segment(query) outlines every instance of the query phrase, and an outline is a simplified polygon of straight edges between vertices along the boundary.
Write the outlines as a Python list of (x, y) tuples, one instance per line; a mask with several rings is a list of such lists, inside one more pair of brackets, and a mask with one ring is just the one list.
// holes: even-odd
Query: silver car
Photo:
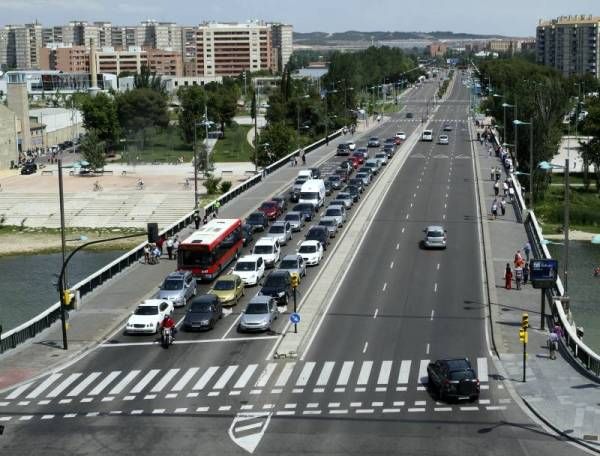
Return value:
[(370, 159), (366, 161), (365, 160), (364, 166), (372, 169), (374, 174), (376, 174), (379, 172), (380, 168), (380, 164), (379, 160), (375, 159)]
[(353, 206), (354, 202), (354, 196), (348, 192), (339, 192), (336, 198), (337, 200), (341, 200), (344, 201), (350, 205), (348, 208), (347, 204), (345, 205), (346, 209)]
[(264, 295), (255, 295), (250, 301), (241, 315), (238, 327), (238, 331), (267, 331), (271, 330), (273, 322), (277, 319), (279, 314), (275, 298)]
[(286, 221), (275, 221), (271, 226), (268, 231), (266, 236), (273, 238), (278, 240), (280, 245), (286, 245), (288, 241), (292, 239), (292, 230), (290, 222)]
[(295, 254), (289, 254), (284, 257), (281, 261), (278, 267), (278, 270), (285, 270), (289, 272), (290, 276), (297, 276), (301, 280), (306, 274), (306, 265), (301, 255)]
[(368, 186), (370, 184), (371, 180), (370, 174), (365, 172), (360, 172), (356, 174), (356, 178), (358, 178), (362, 180), (364, 186)]
[(292, 231), (301, 231), (305, 224), (304, 216), (299, 212), (291, 211), (285, 215), (284, 220), (290, 223)]
[(342, 199), (343, 198), (336, 198), (338, 199), (331, 200), (329, 206), (329, 207), (334, 206), (341, 206), (343, 207), (347, 210), (351, 208), (354, 201), (346, 198)]
[(425, 238), (423, 244), (425, 248), (438, 248), (445, 249), (447, 240), (446, 231), (443, 226), (435, 225), (431, 225), (424, 230), (425, 234)]
[[(338, 221), (336, 217), (324, 216), (322, 216), (318, 224), (319, 226), (323, 226), (327, 228), (329, 232), (330, 238), (334, 238), (337, 233), (338, 227)], [(343, 207), (341, 206), (336, 206), (339, 207)]]
[(187, 302), (191, 297), (196, 295), (196, 287), (197, 283), (196, 279), (190, 271), (178, 271), (169, 274), (165, 279), (163, 283), (159, 288), (157, 299), (167, 299), (172, 301), (174, 306), (177, 307), (185, 306)]
[(328, 206), (324, 214), (322, 214), (326, 217), (330, 217), (336, 220), (338, 227), (342, 227), (346, 220), (346, 211), (344, 207), (345, 206), (335, 205), (333, 206)]
[(388, 154), (385, 152), (379, 152), (375, 154), (375, 159), (380, 161), (381, 165), (383, 166), (387, 165), (388, 158)]

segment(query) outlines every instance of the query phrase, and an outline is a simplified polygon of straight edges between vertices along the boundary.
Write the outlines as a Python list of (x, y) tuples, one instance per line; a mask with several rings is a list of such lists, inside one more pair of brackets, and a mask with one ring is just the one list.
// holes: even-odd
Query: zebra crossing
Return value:
[[(9, 406), (46, 405), (54, 402), (59, 404), (80, 403), (144, 400), (152, 400), (158, 397), (167, 399), (228, 396), (272, 394), (280, 394), (289, 389), (293, 394), (312, 393), (326, 393), (405, 392), (414, 389), (421, 391), (426, 390), (428, 358), (420, 360), (346, 361), (269, 362), (263, 365), (258, 364), (178, 368), (141, 370), (133, 369), (128, 371), (118, 370), (108, 372), (70, 373), (55, 372), (45, 378), (19, 386), (0, 396), (0, 408)], [(482, 390), (490, 389), (487, 358), (481, 357), (476, 360)], [(502, 383), (494, 383), (494, 388), (503, 389)]]

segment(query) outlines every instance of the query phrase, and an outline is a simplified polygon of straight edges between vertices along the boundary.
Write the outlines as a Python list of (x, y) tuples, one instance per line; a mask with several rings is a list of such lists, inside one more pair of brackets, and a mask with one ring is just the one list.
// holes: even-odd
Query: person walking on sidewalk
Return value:
[(495, 176), (496, 172), (496, 170), (495, 166), (491, 166), (490, 173), (490, 180), (494, 181)]
[(168, 237), (170, 238), (166, 241), (167, 252), (169, 261), (173, 259), (173, 249), (174, 241), (172, 237)]
[(496, 174), (495, 176), (497, 181), (499, 181), (501, 177), (501, 174), (500, 167), (497, 167), (496, 170)]
[(548, 343), (550, 359), (555, 361), (556, 357), (556, 351), (558, 350), (558, 346), (559, 336), (554, 330), (549, 333)]
[(499, 180), (496, 180), (495, 184), (494, 182), (494, 195), (497, 196), (499, 195)]
[(508, 192), (509, 188), (507, 181), (505, 180), (503, 184), (503, 194), (504, 196), (508, 196)]
[(304, 150), (302, 148), (301, 153), (302, 166), (305, 166), (306, 164), (306, 155)]
[(503, 196), (500, 202), (501, 215), (504, 216), (505, 216), (506, 212), (506, 201), (504, 197)]
[(146, 244), (143, 249), (144, 258), (144, 262), (147, 264), (151, 263), (150, 262), (150, 245), (148, 244)]
[(516, 285), (516, 289), (519, 290), (521, 289), (521, 285), (523, 280), (523, 269), (521, 265), (520, 264), (515, 267), (514, 273)]
[(530, 258), (531, 250), (531, 246), (529, 242), (526, 242), (524, 246), (523, 247), (523, 252), (524, 252), (526, 257), (526, 261), (529, 262)]
[(498, 213), (498, 204), (496, 199), (494, 199), (491, 208), (492, 215), (494, 220), (496, 220)]
[(523, 267), (523, 284), (525, 285), (528, 283), (529, 279), (529, 264), (527, 261)]
[(505, 288), (509, 291), (512, 287), (512, 278), (513, 276), (510, 265), (511, 264), (507, 263), (504, 277), (505, 281)]
[(193, 220), (195, 225), (195, 229), (198, 230), (199, 228), (201, 219), (198, 210), (195, 210), (193, 216)]

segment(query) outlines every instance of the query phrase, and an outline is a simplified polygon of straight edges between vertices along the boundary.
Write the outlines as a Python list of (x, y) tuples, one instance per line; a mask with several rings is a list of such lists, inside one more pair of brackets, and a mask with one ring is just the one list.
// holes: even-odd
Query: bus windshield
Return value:
[(183, 250), (179, 249), (179, 266), (196, 267), (209, 267), (214, 261), (214, 256), (212, 252), (203, 251), (195, 250)]

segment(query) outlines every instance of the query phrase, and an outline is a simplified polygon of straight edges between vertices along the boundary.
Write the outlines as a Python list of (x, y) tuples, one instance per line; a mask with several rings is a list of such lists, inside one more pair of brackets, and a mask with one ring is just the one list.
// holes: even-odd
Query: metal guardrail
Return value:
[[(60, 303), (58, 302), (28, 321), (0, 335), (0, 354), (13, 348), (50, 327), (60, 316)], [(144, 241), (117, 259), (69, 288), (75, 292), (81, 297), (90, 292), (113, 277), (139, 261), (143, 254)], [(221, 205), (225, 204), (259, 183), (268, 175), (289, 163), (292, 157), (301, 153), (299, 148), (283, 158), (267, 167), (260, 173), (248, 179), (203, 208), (208, 213), (213, 212), (215, 202), (219, 201)], [(160, 231), (159, 235), (171, 236), (191, 224), (194, 211), (190, 212), (176, 222)], [(327, 139), (323, 138), (304, 148), (304, 153), (309, 153), (326, 143)], [(334, 139), (342, 134), (341, 129), (329, 134), (329, 140)]]
[[(583, 367), (590, 373), (600, 378), (600, 356), (584, 343), (577, 335), (577, 329), (572, 323), (570, 318), (569, 311), (565, 312), (561, 299), (564, 295), (564, 289), (560, 278), (557, 278), (556, 284), (554, 289), (547, 290), (546, 300), (551, 303), (552, 315), (555, 323), (557, 323), (563, 328), (564, 336), (563, 342), (571, 354), (579, 363)], [(528, 209), (522, 194), (522, 188), (517, 178), (511, 173), (510, 178), (515, 189), (516, 203), (535, 257), (549, 259), (551, 255), (546, 245), (542, 243), (543, 237), (542, 231), (534, 212)], [(497, 145), (499, 145), (496, 133), (493, 138)]]

